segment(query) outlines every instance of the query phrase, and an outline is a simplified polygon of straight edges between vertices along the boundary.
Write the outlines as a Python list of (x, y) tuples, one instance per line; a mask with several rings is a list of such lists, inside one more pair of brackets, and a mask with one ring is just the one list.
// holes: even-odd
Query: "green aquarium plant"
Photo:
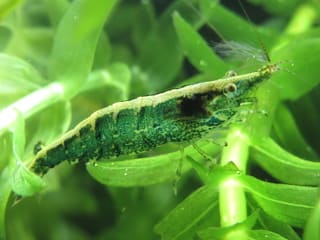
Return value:
[[(320, 239), (320, 168), (319, 157), (320, 113), (317, 105), (319, 98), (320, 30), (315, 23), (319, 20), (320, 8), (316, 1), (244, 1), (239, 4), (214, 0), (137, 1), (61, 0), (4, 0), (0, 7), (0, 239), (242, 239), (309, 240)], [(153, 109), (159, 92), (168, 94), (171, 89), (191, 85), (185, 95), (197, 100), (187, 105), (189, 114), (201, 114), (194, 109), (203, 107), (203, 98), (196, 98), (192, 89), (193, 84), (236, 77), (252, 81), (262, 78), (261, 68), (267, 71), (267, 76), (259, 87), (245, 88), (241, 85), (229, 85), (218, 93), (211, 106), (221, 121), (204, 137), (194, 142), (171, 143), (134, 154), (113, 154), (111, 159), (76, 159), (80, 164), (68, 164), (64, 158), (67, 150), (89, 154), (96, 152), (96, 146), (70, 149), (64, 148), (68, 136), (62, 135), (70, 129), (76, 141), (84, 131), (75, 125), (95, 111), (113, 104), (149, 95), (148, 109)], [(54, 164), (38, 172), (32, 165), (41, 166), (42, 157), (51, 152)], [(246, 98), (236, 102), (234, 93), (245, 89)], [(85, 123), (96, 122), (98, 114), (92, 114)], [(149, 123), (148, 115), (140, 114), (141, 120)], [(56, 144), (62, 144), (62, 152), (54, 151)], [(137, 106), (136, 110), (139, 114), (142, 108)], [(138, 150), (139, 144), (130, 147)], [(116, 106), (111, 112), (116, 116)]]

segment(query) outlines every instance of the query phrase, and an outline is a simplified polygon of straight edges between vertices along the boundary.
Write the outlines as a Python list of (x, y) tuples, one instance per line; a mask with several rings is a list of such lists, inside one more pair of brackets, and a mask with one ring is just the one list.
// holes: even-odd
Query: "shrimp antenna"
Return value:
[[(257, 38), (257, 39), (268, 62), (269, 64), (271, 61), (271, 60), (267, 50), (264, 44), (263, 43), (263, 42), (259, 33), (256, 28), (252, 27), (252, 24), (251, 26), (251, 30), (256, 34)], [(238, 0), (239, 5), (241, 8), (245, 16), (250, 23), (253, 24), (252, 20), (251, 19), (247, 13), (247, 12), (244, 7), (241, 1), (242, 0)]]
[[(193, 10), (201, 20), (205, 20), (206, 21), (208, 26), (213, 29), (215, 33), (222, 41), (226, 43), (227, 41), (224, 37), (222, 33), (217, 30), (217, 28), (207, 21), (207, 17), (203, 17), (200, 13), (198, 9), (190, 2), (186, 1), (185, 4), (187, 4), (189, 8)], [(213, 4), (220, 4), (217, 2), (215, 3)]]
[[(214, 48), (220, 55), (228, 57), (228, 56), (232, 56), (234, 55), (231, 55), (236, 53), (241, 55), (242, 57), (246, 56), (246, 52), (251, 54), (249, 55), (254, 55), (252, 54), (258, 50), (245, 44), (241, 44), (231, 41), (227, 41), (214, 25), (213, 26), (210, 22), (206, 21), (208, 26), (213, 29), (216, 34), (222, 41), (222, 43), (215, 44)], [(260, 58), (256, 58), (260, 61), (265, 63), (266, 62), (270, 63), (271, 61), (266, 48), (262, 41), (260, 36), (256, 29), (252, 26), (252, 22), (247, 13), (243, 5), (240, 0), (238, 0), (240, 6), (247, 20), (250, 24), (251, 29), (253, 33), (255, 33), (256, 37), (256, 41), (258, 42), (260, 46), (260, 50), (258, 55), (262, 57)], [(186, 4), (192, 9), (201, 17), (205, 20), (206, 18), (207, 17), (200, 16), (199, 12), (191, 2), (186, 1)], [(217, 3), (214, 4), (218, 4), (218, 1)]]

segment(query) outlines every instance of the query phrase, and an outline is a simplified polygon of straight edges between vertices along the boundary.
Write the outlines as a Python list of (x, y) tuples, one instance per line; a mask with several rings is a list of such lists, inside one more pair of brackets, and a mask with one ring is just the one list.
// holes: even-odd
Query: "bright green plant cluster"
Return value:
[[(242, 239), (311, 240), (320, 239), (320, 196), (318, 187), (320, 182), (319, 143), (320, 127), (319, 94), (320, 30), (314, 23), (319, 20), (320, 8), (316, 1), (268, 0), (250, 1), (271, 15), (270, 21), (262, 26), (255, 26), (215, 0), (175, 0), (164, 6), (162, 1), (38, 0), (6, 0), (0, 3), (0, 234), (0, 239), (142, 239), (208, 239)], [(229, 70), (238, 70), (243, 73), (258, 69), (259, 65), (249, 69), (215, 53), (201, 34), (204, 29), (215, 32), (225, 40), (253, 45), (261, 48), (260, 41), (269, 49), (271, 61), (278, 63), (282, 70), (252, 94), (257, 100), (252, 109), (253, 114), (239, 110), (239, 119), (246, 123), (235, 123), (224, 131), (225, 139), (213, 132), (216, 143), (227, 141), (227, 147), (201, 141), (196, 144), (208, 157), (218, 159), (218, 164), (211, 166), (202, 154), (190, 145), (184, 149), (185, 159), (181, 164), (181, 153), (168, 147), (138, 156), (110, 161), (93, 162), (86, 165), (86, 172), (83, 165), (72, 166), (63, 164), (52, 171), (43, 179), (29, 171), (27, 167), (33, 155), (33, 147), (40, 142), (48, 144), (95, 110), (115, 102), (164, 91), (178, 86), (221, 78)], [(18, 203), (17, 196), (24, 197)], [(251, 59), (256, 57), (252, 52)]]

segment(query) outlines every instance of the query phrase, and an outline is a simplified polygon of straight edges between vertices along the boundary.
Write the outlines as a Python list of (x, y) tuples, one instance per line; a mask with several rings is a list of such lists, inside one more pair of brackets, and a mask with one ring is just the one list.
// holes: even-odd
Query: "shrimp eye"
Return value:
[(233, 71), (234, 70), (229, 70), (225, 75), (225, 77), (232, 77), (237, 76), (237, 72)]
[(224, 93), (226, 94), (230, 93), (234, 93), (237, 89), (237, 87), (234, 83), (231, 83), (227, 84), (224, 88)]

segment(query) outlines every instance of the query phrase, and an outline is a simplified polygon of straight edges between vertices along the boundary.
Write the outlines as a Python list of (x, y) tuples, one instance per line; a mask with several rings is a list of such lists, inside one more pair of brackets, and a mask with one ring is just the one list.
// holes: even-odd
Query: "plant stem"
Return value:
[(309, 29), (317, 18), (317, 13), (315, 9), (309, 4), (302, 4), (296, 11), (287, 27), (285, 31), (288, 34), (297, 34), (302, 33)]
[(64, 88), (62, 84), (56, 83), (52, 83), (47, 86), (40, 89), (28, 95), (7, 107), (0, 112), (0, 133), (6, 129), (14, 124), (17, 119), (19, 113), (25, 119), (31, 116), (37, 112), (63, 99), (64, 97)]
[[(229, 226), (241, 222), (245, 220), (247, 216), (245, 193), (241, 185), (237, 181), (233, 175), (221, 183), (220, 190), (219, 200), (220, 206), (221, 226)], [(230, 131), (230, 133), (227, 138), (228, 146), (223, 149), (221, 160), (221, 164), (225, 165), (230, 162), (232, 162), (238, 167), (241, 172), (245, 172), (246, 168), (249, 151), (249, 145), (245, 135), (237, 128)]]
[(25, 119), (48, 106), (63, 99), (69, 99), (78, 93), (81, 87), (86, 81), (91, 69), (97, 42), (104, 24), (117, 0), (108, 1), (92, 0), (94, 1), (78, 0), (72, 3), (59, 24), (55, 38), (49, 68), (49, 79), (52, 83), (12, 104), (0, 112), (0, 133), (13, 124), (16, 120), (19, 113)]

